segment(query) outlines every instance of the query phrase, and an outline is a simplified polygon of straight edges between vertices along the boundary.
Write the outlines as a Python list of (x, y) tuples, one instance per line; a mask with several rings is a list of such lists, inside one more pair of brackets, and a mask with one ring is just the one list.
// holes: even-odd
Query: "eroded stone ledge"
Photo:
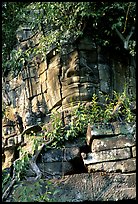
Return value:
[(88, 165), (87, 170), (88, 168), (88, 172), (100, 171), (111, 172), (123, 172), (121, 173), (130, 172), (135, 172), (136, 170), (136, 160), (135, 158), (131, 158), (129, 159), (118, 161), (111, 161), (105, 162), (94, 164), (92, 164)]
[(57, 202), (70, 202), (91, 201), (116, 201), (121, 200), (136, 199), (136, 173), (127, 174), (115, 173), (102, 174), (100, 173), (83, 173), (81, 174), (77, 174), (65, 176), (64, 179), (59, 179), (58, 181), (54, 180), (53, 181), (60, 191), (57, 195), (56, 193), (56, 198)]
[(124, 147), (126, 148), (118, 149), (114, 149), (97, 152), (95, 152), (91, 153), (93, 152), (87, 154), (87, 158), (85, 159), (84, 160), (83, 158), (84, 164), (90, 164), (102, 162), (109, 161), (124, 159), (127, 159), (131, 158), (131, 151), (129, 147)]

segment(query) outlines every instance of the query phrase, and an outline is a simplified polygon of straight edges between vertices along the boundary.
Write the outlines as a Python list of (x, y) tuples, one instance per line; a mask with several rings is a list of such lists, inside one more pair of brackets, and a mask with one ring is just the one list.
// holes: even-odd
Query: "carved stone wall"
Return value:
[[(64, 44), (61, 54), (52, 49), (47, 52), (44, 61), (39, 54), (39, 57), (30, 56), (30, 61), (25, 63), (17, 77), (13, 78), (9, 75), (3, 80), (2, 87), (2, 98), (7, 107), (6, 117), (12, 121), (14, 120), (14, 113), (17, 111), (22, 118), (24, 126), (26, 122), (26, 111), (30, 111), (32, 115), (30, 118), (37, 115), (39, 109), (45, 116), (54, 110), (63, 111), (67, 110), (81, 102), (90, 102), (94, 93), (101, 97), (101, 93), (108, 94), (112, 97), (114, 91), (122, 93), (126, 84), (126, 89), (128, 94), (131, 98), (136, 96), (136, 81), (135, 66), (133, 61), (128, 60), (128, 55), (123, 55), (120, 53), (111, 53), (98, 46), (93, 39), (86, 35), (70, 44)], [(93, 139), (89, 147), (91, 151), (84, 151), (86, 143), (79, 138), (73, 143), (65, 144), (65, 149), (53, 149), (48, 151), (44, 148), (41, 155), (37, 161), (37, 163), (42, 173), (44, 178), (48, 175), (53, 177), (65, 175), (66, 182), (62, 186), (62, 179), (57, 181), (62, 192), (57, 197), (60, 202), (65, 201), (75, 202), (88, 200), (92, 201), (99, 200), (111, 200), (136, 199), (136, 185), (135, 181), (136, 175), (136, 137), (135, 124), (97, 124), (91, 126)], [(23, 143), (21, 135), (14, 132), (7, 135), (3, 134), (4, 147), (3, 158), (3, 162), (7, 163), (5, 167), (9, 167), (15, 159), (15, 150)], [(41, 36), (37, 34), (30, 38), (32, 34), (28, 28), (18, 34), (19, 43), (18, 48), (25, 50), (29, 47), (37, 45)]]
[[(58, 178), (58, 175), (64, 175), (65, 183), (60, 177), (58, 180), (59, 197), (57, 200), (61, 202), (63, 201), (74, 202), (89, 200), (90, 201), (114, 201), (121, 200), (136, 199), (136, 123), (127, 123), (113, 122), (115, 123), (103, 124), (98, 124), (91, 125), (91, 134), (93, 139), (90, 145), (92, 149), (88, 152), (84, 151), (85, 141), (79, 138), (75, 141), (71, 143), (67, 143), (64, 149), (56, 149), (45, 151), (45, 149), (37, 161), (42, 173), (44, 178), (49, 178), (54, 176)], [(66, 193), (70, 189), (70, 193), (66, 194)]]
[[(53, 110), (57, 110), (61, 111), (70, 108), (72, 103), (76, 104), (80, 101), (85, 101), (83, 102), (91, 101), (93, 92), (100, 96), (100, 93), (112, 95), (113, 90), (121, 93), (124, 89), (126, 82), (127, 84), (127, 91), (131, 98), (136, 95), (136, 88), (135, 84), (136, 80), (135, 69), (134, 65), (128, 61), (128, 56), (119, 56), (118, 54), (105, 52), (103, 48), (96, 45), (93, 39), (86, 35), (84, 35), (81, 39), (77, 39), (74, 43), (64, 45), (62, 49), (62, 54), (57, 53), (54, 49), (50, 51), (46, 54), (46, 60), (42, 61), (41, 56), (33, 57), (30, 56), (31, 60), (24, 66), (16, 78), (12, 79), (9, 75), (3, 82), (3, 101), (15, 110), (14, 111), (18, 111), (23, 118), (23, 122), (24, 120), (26, 107), (30, 104), (33, 112), (36, 112), (37, 106), (39, 104), (43, 113), (47, 113)], [(27, 46), (37, 45), (40, 36), (37, 35), (27, 41), (23, 38), (18, 47), (20, 47), (25, 50)]]
[[(51, 198), (58, 202), (73, 202), (96, 201), (109, 201), (136, 200), (136, 123), (128, 123), (112, 122), (114, 123), (102, 124), (98, 124), (90, 125), (91, 130), (91, 134), (93, 139), (89, 145), (90, 147), (88, 151), (85, 138), (79, 137), (71, 141), (66, 142), (64, 148), (57, 149), (55, 148), (48, 150), (46, 146), (42, 149), (41, 153), (37, 159), (37, 164), (39, 168), (42, 173), (42, 179), (44, 182), (48, 180), (51, 181), (55, 189), (58, 189), (58, 192), (54, 195), (53, 193)], [(20, 184), (13, 192), (11, 198), (20, 190)], [(25, 174), (30, 176), (30, 172)]]

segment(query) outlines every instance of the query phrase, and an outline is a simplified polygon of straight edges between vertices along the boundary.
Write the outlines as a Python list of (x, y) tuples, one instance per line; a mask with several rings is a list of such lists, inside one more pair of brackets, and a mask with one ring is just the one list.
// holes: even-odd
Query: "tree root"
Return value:
[(27, 178), (26, 176), (25, 179), (29, 182), (34, 182), (38, 180), (42, 177), (42, 174), (39, 168), (36, 163), (36, 161), (38, 157), (44, 146), (51, 144), (54, 140), (55, 139), (51, 140), (46, 143), (44, 143), (40, 146), (39, 150), (36, 151), (35, 155), (31, 158), (30, 162), (29, 162), (32, 169), (36, 174), (37, 176), (35, 178), (31, 177)]
[(16, 178), (13, 178), (10, 183), (10, 184), (5, 191), (2, 196), (2, 201), (6, 200), (6, 199), (8, 196), (10, 192), (16, 181)]
[[(54, 139), (47, 142), (48, 143), (44, 143), (40, 146), (39, 150), (37, 150), (35, 154), (31, 159), (29, 162), (32, 169), (36, 174), (38, 176), (34, 177), (28, 177), (30, 178), (25, 177), (26, 181), (29, 182), (34, 182), (38, 180), (42, 177), (42, 174), (36, 163), (36, 161), (38, 157), (44, 146), (51, 144), (54, 140)], [(3, 194), (2, 199), (2, 201), (5, 201), (6, 200), (8, 196), (11, 191), (12, 188), (16, 182), (17, 180), (18, 182), (18, 178), (17, 178), (15, 169), (16, 161), (22, 159), (20, 158), (16, 159), (13, 163), (13, 176), (9, 186), (7, 188)]]

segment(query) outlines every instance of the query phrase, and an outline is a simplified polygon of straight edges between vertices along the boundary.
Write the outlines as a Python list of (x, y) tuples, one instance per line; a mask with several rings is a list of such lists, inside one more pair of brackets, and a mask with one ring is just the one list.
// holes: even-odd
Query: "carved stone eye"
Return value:
[(71, 70), (67, 72), (67, 78), (68, 78), (74, 75), (74, 70)]
[(77, 64), (76, 66), (72, 68), (72, 67), (67, 70), (67, 76), (66, 74), (67, 78), (68, 78), (72, 76), (78, 76), (79, 70), (79, 66)]

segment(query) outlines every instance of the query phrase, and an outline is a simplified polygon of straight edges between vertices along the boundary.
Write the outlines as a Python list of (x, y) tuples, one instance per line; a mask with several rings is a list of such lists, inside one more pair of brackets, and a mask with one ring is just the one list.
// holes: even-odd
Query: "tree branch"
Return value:
[(124, 44), (125, 40), (125, 39), (121, 33), (119, 32), (117, 28), (115, 28), (115, 30), (120, 38), (123, 42)]
[[(37, 176), (34, 178), (35, 177), (31, 178), (33, 177), (27, 178), (25, 176), (26, 180), (26, 181), (30, 182), (34, 182), (39, 179), (40, 179), (42, 175), (41, 172), (36, 163), (36, 161), (40, 153), (45, 145), (49, 145), (50, 144), (55, 140), (53, 139), (49, 141), (45, 143), (44, 143), (40, 146), (39, 150), (36, 151), (35, 155), (31, 158), (30, 163), (31, 166), (33, 170), (36, 174)], [(7, 198), (11, 190), (15, 183), (18, 179), (16, 175), (15, 167), (16, 163), (16, 161), (22, 159), (20, 158), (16, 159), (13, 163), (13, 176), (11, 181), (10, 184), (5, 191), (2, 196), (2, 201), (5, 201)]]
[(115, 30), (120, 38), (122, 40), (124, 44), (124, 47), (127, 51), (128, 49), (128, 44), (131, 37), (134, 31), (134, 27), (132, 27), (130, 33), (129, 34), (126, 38), (126, 40), (124, 37), (118, 30), (116, 27)]

